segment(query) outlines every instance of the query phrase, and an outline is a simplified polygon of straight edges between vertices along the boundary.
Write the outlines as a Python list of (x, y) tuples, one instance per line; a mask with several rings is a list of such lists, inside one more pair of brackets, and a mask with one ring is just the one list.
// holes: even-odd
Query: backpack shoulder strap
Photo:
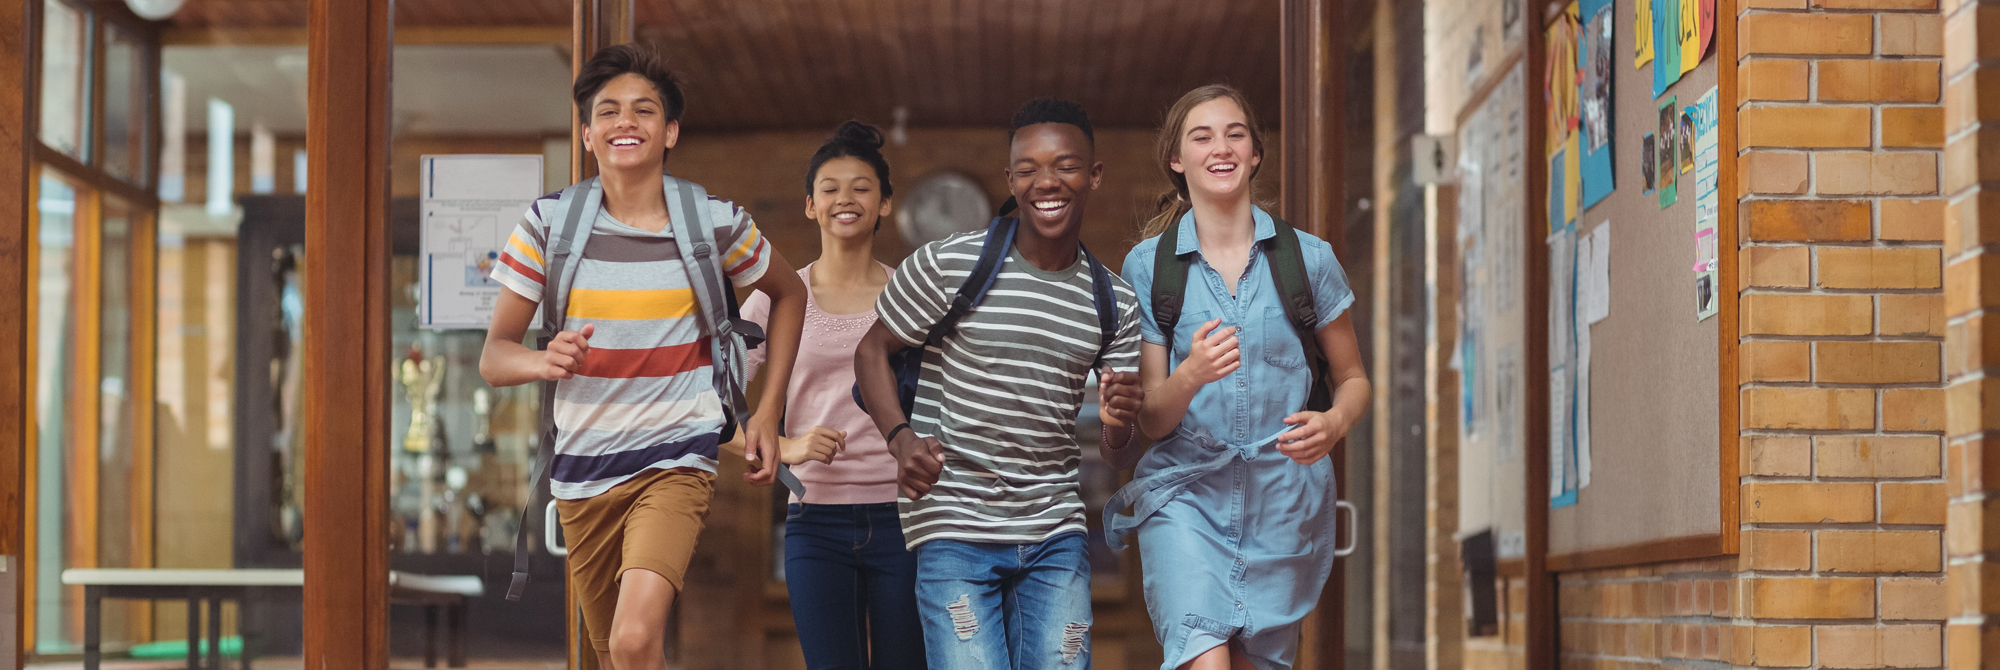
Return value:
[(980, 255), (974, 267), (957, 290), (947, 311), (931, 328), (927, 337), (927, 346), (939, 345), (947, 335), (954, 330), (958, 321), (982, 300), (995, 282), (1013, 241), (1018, 224), (1018, 217), (997, 217), (989, 223), (987, 236), (983, 241)]
[(1316, 328), (1319, 318), (1296, 229), (1282, 219), (1272, 215), (1277, 233), (1264, 243), (1269, 267), (1288, 320), (1301, 343), (1314, 379), (1313, 389), (1307, 407), (1322, 410), (1331, 406), (1326, 358), (1317, 341)]
[(1089, 265), (1093, 283), (1093, 297), (1100, 328), (1100, 346), (1096, 357), (1092, 364), (1093, 368), (1101, 366), (1104, 358), (1114, 344), (1118, 334), (1119, 320), (1119, 310), (1115, 287), (1110, 271), (1085, 247), (1083, 253)]
[[(552, 209), (543, 216), (550, 223), (545, 280), (540, 302), (541, 326), (536, 349), (545, 351), (554, 334), (561, 331), (566, 313), (567, 294), (575, 275), (574, 256), (579, 258), (592, 226), (582, 223), (585, 214), (594, 215), (601, 205), (601, 189), (595, 177), (565, 188)], [(528, 577), (530, 554), (527, 546), (529, 521), (537, 517), (535, 510), (548, 488), (548, 478), (557, 436), (554, 414), (556, 382), (546, 381), (541, 384), (539, 414), (541, 432), (530, 480), (531, 490), (516, 532), (514, 568), (506, 599), (517, 602), (523, 594)]]
[(602, 191), (597, 178), (593, 177), (565, 188), (545, 220), (550, 222), (547, 250), (546, 281), (541, 299), (542, 332), (551, 335), (562, 330), (569, 291), (580, 264), (574, 261), (580, 257), (594, 226), (594, 216), (586, 223), (586, 215), (592, 215), (601, 208)]
[(1181, 220), (1177, 217), (1158, 239), (1154, 258), (1154, 269), (1150, 300), (1155, 321), (1162, 336), (1171, 341), (1184, 304), (1183, 299), (1191, 260), (1186, 256), (1175, 253), (1181, 227)]

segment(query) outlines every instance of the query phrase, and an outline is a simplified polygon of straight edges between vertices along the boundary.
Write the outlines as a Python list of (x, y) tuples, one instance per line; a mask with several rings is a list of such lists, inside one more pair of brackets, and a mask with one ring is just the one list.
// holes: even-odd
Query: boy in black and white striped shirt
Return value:
[[(1008, 183), (1022, 210), (1014, 242), (988, 292), (936, 346), (925, 350), (913, 417), (901, 415), (887, 356), (906, 347), (922, 347), (977, 263), (987, 232), (962, 234), (923, 246), (902, 264), (877, 302), (878, 322), (857, 349), (857, 380), (871, 413), (899, 460), (902, 522), (907, 541), (918, 556), (918, 597), (930, 666), (955, 670), (1088, 667), (1089, 577), (1076, 424), (1093, 364), (1100, 360), (1101, 419), (1106, 427), (1104, 449), (1132, 448), (1141, 393), (1136, 372), (1139, 349), (1137, 296), (1124, 280), (1109, 276), (1116, 302), (1116, 335), (1104, 346), (1090, 269), (1078, 239), (1085, 201), (1102, 180), (1087, 116), (1074, 103), (1043, 98), (1024, 105), (1012, 123)], [(1003, 617), (1003, 598), (1017, 610)]]

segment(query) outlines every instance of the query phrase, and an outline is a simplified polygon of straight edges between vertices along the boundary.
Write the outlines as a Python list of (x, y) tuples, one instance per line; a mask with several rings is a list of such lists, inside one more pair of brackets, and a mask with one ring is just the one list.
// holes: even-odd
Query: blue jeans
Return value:
[(921, 612), (930, 668), (956, 670), (1088, 669), (1090, 665), (1089, 630), (1091, 625), (1090, 570), (1084, 533), (1065, 533), (1036, 544), (976, 543), (945, 539), (931, 540), (917, 547), (917, 600)]
[(925, 655), (915, 596), (916, 555), (906, 548), (896, 503), (833, 505), (791, 503), (789, 507), (785, 528), (785, 562), (787, 589), (807, 667), (813, 670), (923, 670)]

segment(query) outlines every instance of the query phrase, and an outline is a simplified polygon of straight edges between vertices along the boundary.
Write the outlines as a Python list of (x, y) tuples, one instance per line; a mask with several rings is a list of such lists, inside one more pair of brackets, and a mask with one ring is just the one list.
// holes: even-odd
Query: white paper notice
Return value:
[(1549, 492), (1552, 499), (1561, 497), (1566, 491), (1566, 469), (1565, 458), (1568, 445), (1567, 437), (1571, 424), (1569, 412), (1571, 405), (1568, 384), (1568, 369), (1556, 368), (1549, 372), (1550, 408), (1550, 475)]
[(1590, 300), (1585, 304), (1586, 324), (1595, 324), (1609, 317), (1610, 293), (1608, 263), (1611, 225), (1608, 221), (1601, 225), (1590, 235), (1588, 267), (1589, 271), (1584, 280), (1589, 286), (1588, 293)]
[(503, 286), (489, 278), (512, 231), (517, 227), (529, 205), (542, 193), (543, 171), (541, 155), (428, 155), (421, 158), (421, 223), (419, 326), (432, 329), (484, 329), (490, 325), (492, 310)]
[(1574, 420), (1576, 433), (1576, 460), (1575, 467), (1577, 474), (1576, 488), (1581, 489), (1590, 485), (1591, 479), (1591, 386), (1592, 352), (1591, 326), (1586, 322), (1577, 325), (1575, 392), (1576, 415)]

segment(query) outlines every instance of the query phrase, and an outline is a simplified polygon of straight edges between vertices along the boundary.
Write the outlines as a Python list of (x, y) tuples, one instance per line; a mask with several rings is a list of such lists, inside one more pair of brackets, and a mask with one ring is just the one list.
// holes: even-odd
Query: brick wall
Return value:
[[(1564, 574), (1557, 591), (1560, 604), (1560, 646), (1565, 667), (1646, 667), (1704, 661), (1748, 665), (1742, 652), (1752, 647), (1756, 641), (1742, 637), (1730, 620), (1735, 612), (1735, 562), (1727, 559), (1710, 560)], [(1766, 643), (1776, 645), (1776, 637)]]
[(1936, 0), (1742, 0), (1739, 21), (1741, 342), (1741, 552), (1735, 573), (1719, 575), (1733, 597), (1710, 608), (1726, 628), (1718, 651), (1704, 640), (1701, 657), (1662, 651), (1661, 658), (1721, 660), (1741, 667), (1942, 667), (1944, 482), (1940, 435), (1944, 428), (1941, 166), (1943, 31)]
[(1497, 581), (1499, 626), (1497, 634), (1488, 636), (1467, 636), (1463, 638), (1462, 662), (1465, 670), (1521, 670), (1526, 665), (1526, 616), (1527, 590), (1525, 578), (1517, 576), (1501, 576)]
[(1951, 668), (1979, 668), (2000, 659), (1992, 649), (1999, 642), (1989, 612), (2000, 611), (1987, 554), (2000, 545), (1989, 510), (1985, 466), (1994, 454), (1984, 447), (1985, 434), (1996, 426), (2000, 397), (1986, 369), (2000, 349), (2000, 327), (1989, 329), (1983, 318), (1989, 305), (2000, 303), (2000, 268), (1984, 257), (1995, 241), (2000, 214), (1984, 207), (1994, 202), (1994, 176), (2000, 163), (1992, 129), (1982, 127), (1986, 118), (2000, 118), (1995, 93), (1995, 66), (1988, 64), (2000, 51), (2000, 8), (1967, 0), (1944, 1), (1945, 132), (1949, 140), (1945, 154), (1944, 188), (1950, 203), (1945, 219), (1944, 253), (1947, 257), (1945, 311), (1948, 315), (1946, 368), (1950, 381), (1948, 396), (1948, 490), (1951, 497), (1947, 549), (1949, 565), (1947, 650)]

